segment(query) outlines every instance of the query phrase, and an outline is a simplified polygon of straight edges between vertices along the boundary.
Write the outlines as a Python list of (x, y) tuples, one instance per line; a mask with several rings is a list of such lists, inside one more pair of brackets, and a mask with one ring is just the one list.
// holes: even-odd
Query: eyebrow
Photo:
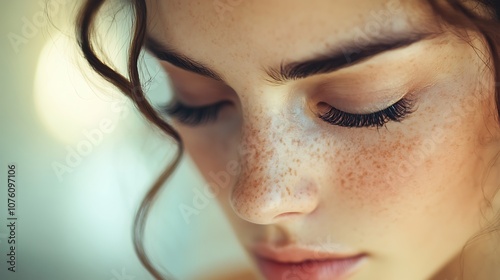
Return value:
[(419, 33), (408, 33), (398, 36), (394, 35), (371, 39), (359, 44), (351, 44), (347, 47), (338, 47), (338, 48), (304, 61), (281, 63), (279, 67), (266, 70), (267, 75), (270, 77), (269, 82), (281, 84), (287, 81), (301, 79), (316, 75), (331, 73), (339, 70), (348, 67), (358, 64), (385, 52), (403, 48), (437, 35), (437, 33), (421, 32)]
[(164, 46), (154, 39), (148, 36), (147, 36), (145, 40), (145, 45), (146, 50), (150, 51), (154, 56), (161, 60), (171, 63), (171, 64), (187, 71), (193, 72), (219, 81), (223, 81), (220, 75), (215, 72), (205, 65), (190, 58), (173, 50), (172, 48)]
[[(331, 73), (338, 70), (358, 64), (382, 53), (406, 47), (423, 40), (431, 38), (437, 35), (437, 33), (423, 32), (410, 32), (398, 36), (392, 35), (376, 38), (371, 38), (361, 43), (344, 44), (348, 47), (339, 47), (335, 49), (308, 59), (300, 61), (283, 62), (277, 67), (272, 67), (265, 70), (268, 77), (268, 82), (279, 85), (291, 80), (304, 79), (315, 75)], [(202, 75), (219, 81), (223, 81), (222, 76), (202, 63), (196, 61), (159, 43), (148, 35), (145, 44), (146, 49), (159, 59), (170, 63), (182, 69)]]

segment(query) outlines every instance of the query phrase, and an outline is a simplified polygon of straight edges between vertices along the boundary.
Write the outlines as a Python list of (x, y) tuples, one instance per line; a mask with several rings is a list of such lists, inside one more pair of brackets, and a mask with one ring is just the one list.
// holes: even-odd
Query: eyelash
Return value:
[(390, 121), (400, 122), (406, 117), (414, 111), (414, 103), (411, 99), (403, 98), (397, 102), (385, 109), (369, 114), (352, 114), (341, 111), (333, 107), (327, 112), (317, 116), (321, 119), (330, 124), (345, 127), (376, 127), (378, 128), (383, 126)]
[(167, 115), (176, 119), (180, 122), (186, 125), (195, 126), (202, 125), (216, 120), (218, 114), (222, 107), (232, 103), (228, 101), (222, 101), (215, 104), (211, 105), (196, 107), (187, 106), (183, 104), (176, 100), (174, 101), (161, 107), (161, 112)]
[[(414, 112), (414, 102), (408, 98), (403, 98), (387, 108), (380, 111), (368, 114), (354, 114), (341, 111), (333, 107), (326, 113), (318, 115), (318, 117), (329, 124), (344, 127), (356, 128), (367, 127), (381, 127), (390, 121), (400, 122), (410, 114)], [(228, 101), (222, 101), (212, 105), (197, 107), (186, 106), (178, 101), (173, 102), (162, 106), (160, 112), (176, 119), (183, 124), (193, 126), (203, 125), (216, 120), (219, 112), (225, 106), (232, 103)]]

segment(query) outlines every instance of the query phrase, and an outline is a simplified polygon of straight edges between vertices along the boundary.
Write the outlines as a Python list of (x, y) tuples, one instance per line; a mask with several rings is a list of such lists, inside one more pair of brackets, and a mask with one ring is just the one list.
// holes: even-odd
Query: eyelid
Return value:
[(217, 102), (213, 104), (201, 106), (192, 106), (186, 105), (181, 102), (177, 99), (173, 99), (168, 103), (160, 106), (160, 112), (163, 114), (173, 118), (186, 125), (195, 126), (206, 124), (214, 121), (217, 117), (219, 112), (223, 107), (232, 103), (232, 102), (226, 100)]
[(337, 109), (354, 114), (367, 114), (384, 109), (411, 93), (412, 84), (410, 82), (402, 81), (381, 85), (376, 84), (372, 81), (364, 81), (369, 77), (363, 77), (364, 80), (353, 80), (353, 78), (329, 79), (314, 85), (311, 90), (312, 94), (312, 100), (318, 102), (322, 101), (328, 104), (334, 105)]
[(363, 127), (381, 127), (390, 121), (400, 122), (415, 111), (416, 100), (408, 96), (402, 98), (398, 101), (384, 109), (368, 114), (354, 114), (345, 112), (325, 103), (321, 105), (329, 106), (331, 108), (325, 113), (318, 113), (317, 116), (324, 121), (332, 125), (335, 125), (343, 127), (354, 127), (358, 128)]

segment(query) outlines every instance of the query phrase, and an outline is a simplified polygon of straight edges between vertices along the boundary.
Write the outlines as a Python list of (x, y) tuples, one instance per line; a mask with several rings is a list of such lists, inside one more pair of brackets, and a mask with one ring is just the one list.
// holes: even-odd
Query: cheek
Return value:
[[(411, 175), (414, 171), (414, 162), (407, 157), (413, 152), (417, 151), (417, 146), (421, 139), (419, 136), (413, 137), (399, 133), (390, 135), (391, 139), (379, 139), (376, 144), (368, 145), (355, 145), (362, 148), (347, 148), (341, 151), (337, 156), (340, 160), (332, 158), (332, 163), (335, 159), (339, 163), (335, 169), (336, 170), (328, 181), (333, 182), (337, 182), (338, 197), (349, 203), (349, 207), (355, 208), (359, 211), (364, 211), (366, 207), (373, 211), (378, 212), (386, 208), (390, 204), (394, 203), (403, 199), (407, 192), (412, 190), (403, 184), (408, 182), (407, 177)], [(420, 161), (428, 161), (425, 157)]]
[(384, 129), (367, 137), (353, 138), (334, 154), (330, 153), (323, 165), (322, 174), (329, 174), (321, 179), (321, 183), (324, 187), (323, 205), (327, 205), (329, 215), (338, 219), (344, 224), (352, 224), (354, 220), (358, 226), (365, 222), (379, 224), (375, 226), (366, 225), (373, 229), (379, 228), (381, 223), (387, 223), (398, 215), (414, 208), (412, 204), (426, 203), (438, 192), (437, 187), (440, 183), (445, 172), (442, 168), (448, 160), (446, 156), (447, 152), (442, 141), (437, 142), (431, 138), (429, 133), (419, 133), (424, 127), (413, 126), (411, 130), (401, 131), (394, 131), (394, 126), (389, 126), (390, 133)]
[[(330, 186), (328, 193), (324, 199), (331, 202), (326, 215), (352, 228), (370, 230), (370, 236), (380, 236), (381, 251), (399, 251), (409, 238), (422, 245), (430, 239), (437, 240), (435, 246), (453, 246), (463, 244), (478, 229), (478, 222), (481, 217), (480, 203), (483, 199), (484, 175), (490, 161), (495, 155), (482, 139), (488, 136), (491, 131), (498, 130), (498, 126), (493, 119), (488, 123), (486, 113), (491, 112), (490, 108), (493, 103), (493, 93), (484, 93), (487, 98), (478, 98), (470, 87), (452, 87), (453, 83), (448, 83), (443, 88), (437, 88), (426, 97), (429, 104), (422, 104), (417, 114), (406, 122), (399, 130), (393, 125), (369, 137), (356, 139), (342, 150), (328, 159), (323, 170), (326, 174), (330, 174), (322, 184)], [(450, 109), (439, 112), (432, 112), (436, 104), (448, 104)]]
[[(454, 213), (458, 215), (462, 213), (468, 216), (476, 212), (482, 194), (481, 187), (482, 174), (487, 167), (489, 155), (480, 143), (481, 138), (488, 133), (484, 117), (476, 112), (487, 112), (486, 104), (491, 104), (490, 100), (471, 98), (456, 98), (462, 94), (467, 95), (466, 89), (446, 88), (442, 87), (428, 93), (428, 104), (423, 104), (412, 118), (401, 124), (389, 124), (387, 128), (383, 128), (364, 137), (352, 137), (348, 143), (342, 144), (336, 153), (329, 153), (322, 166), (321, 174), (326, 174), (320, 184), (328, 187), (323, 198), (330, 209), (329, 214), (340, 219), (346, 218), (369, 223), (379, 223), (372, 228), (380, 228), (382, 224), (388, 224), (422, 213), (442, 213), (442, 217)], [(449, 112), (432, 112), (431, 108), (438, 104), (451, 104)], [(432, 225), (432, 218), (422, 225)], [(445, 89), (451, 95), (442, 94)], [(339, 210), (345, 214), (338, 214)], [(326, 142), (325, 146), (332, 145)]]
[(454, 150), (452, 145), (445, 140), (453, 140), (453, 135), (443, 135), (441, 139), (437, 138), (432, 138), (432, 134), (418, 134), (416, 130), (413, 134), (411, 132), (390, 134), (390, 139), (382, 139), (375, 145), (367, 145), (349, 152), (345, 151), (339, 152), (338, 157), (342, 159), (329, 177), (328, 182), (335, 182), (336, 188), (332, 188), (331, 195), (348, 209), (352, 219), (375, 219), (380, 218), (387, 221), (391, 218), (398, 218), (398, 215), (409, 215), (412, 211), (417, 212), (428, 207), (442, 206), (444, 201), (457, 196), (464, 189), (453, 188), (445, 183), (446, 179), (455, 179), (464, 166), (464, 158), (449, 156), (461, 151)]

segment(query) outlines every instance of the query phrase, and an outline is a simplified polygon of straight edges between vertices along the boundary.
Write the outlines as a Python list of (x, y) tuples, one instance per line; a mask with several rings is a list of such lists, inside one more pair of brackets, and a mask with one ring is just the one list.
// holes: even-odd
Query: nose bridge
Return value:
[(304, 148), (303, 134), (298, 131), (296, 126), (286, 116), (275, 109), (264, 111), (253, 110), (251, 116), (247, 115), (244, 119), (241, 136), (240, 157), (241, 170), (231, 195), (231, 200), (233, 208), (240, 217), (251, 222), (261, 224), (271, 223), (280, 217), (292, 214), (297, 215), (306, 214), (314, 210), (317, 205), (317, 195), (318, 191), (314, 181), (304, 171), (303, 165), (305, 160), (301, 158), (300, 148)]

